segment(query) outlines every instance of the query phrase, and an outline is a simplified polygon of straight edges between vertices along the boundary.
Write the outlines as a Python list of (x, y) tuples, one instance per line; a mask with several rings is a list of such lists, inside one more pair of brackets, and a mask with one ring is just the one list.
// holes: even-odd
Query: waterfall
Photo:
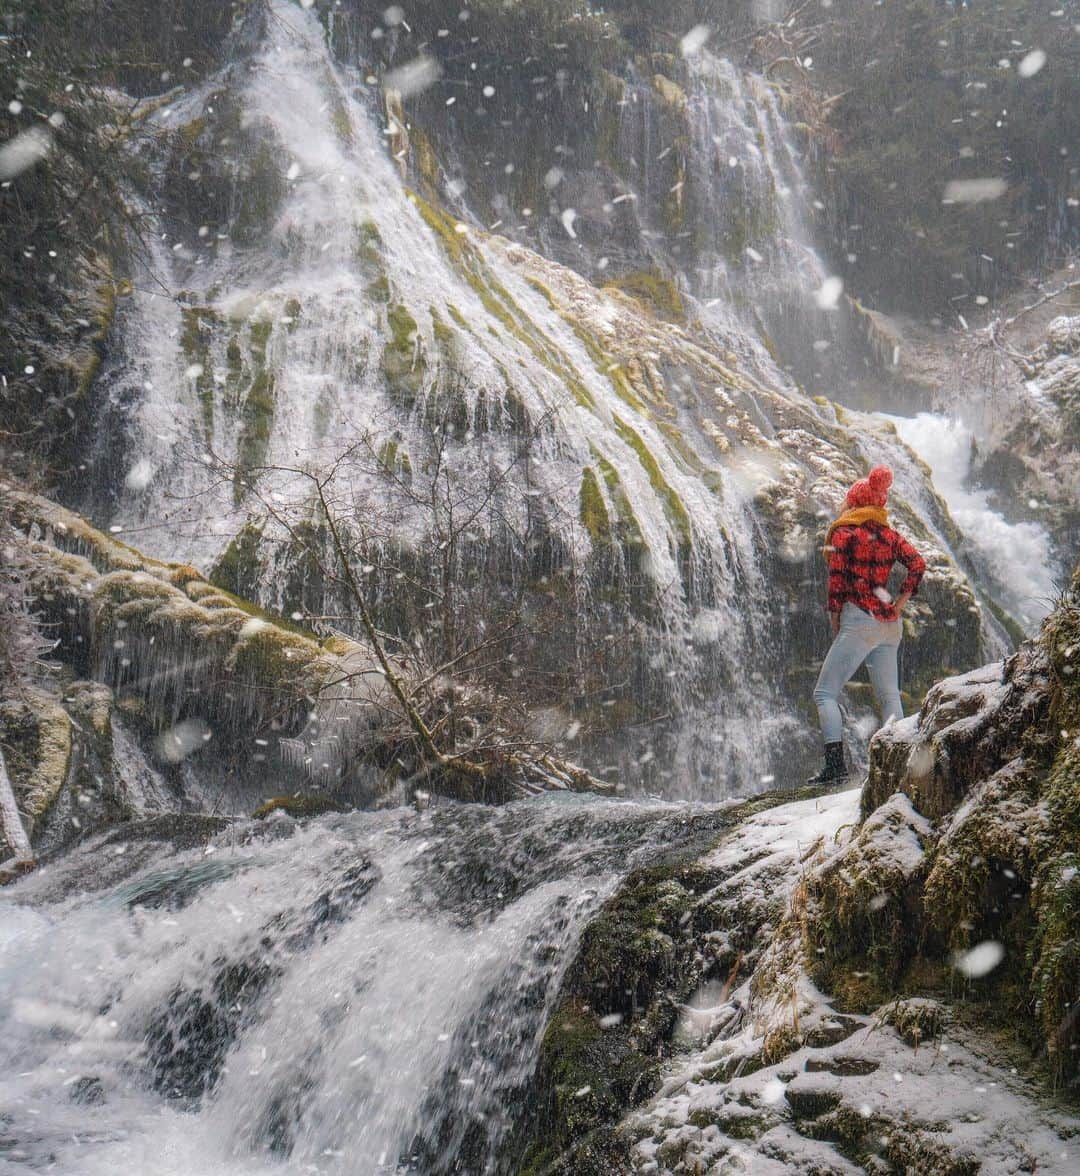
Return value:
[[(111, 406), (126, 417), (126, 480), (108, 520), (152, 553), (210, 568), (258, 505), (215, 470), (212, 455), (238, 467), (331, 465), (347, 441), (364, 431), (380, 451), (418, 468), (425, 454), (425, 412), (447, 370), (466, 371), (465, 410), (473, 423), (451, 457), (460, 477), (481, 480), (493, 465), (511, 464), (518, 440), (506, 404), (543, 423), (512, 523), (526, 527), (525, 510), (537, 511), (578, 574), (577, 591), (587, 597), (606, 588), (589, 569), (595, 541), (582, 521), (587, 486), (641, 548), (640, 571), (658, 605), (647, 664), (680, 714), (701, 696), (703, 678), (725, 676), (729, 694), (709, 697), (707, 714), (720, 714), (699, 757), (750, 785), (768, 768), (767, 739), (756, 738), (717, 754), (716, 731), (756, 715), (755, 731), (791, 728), (761, 685), (738, 692), (743, 670), (764, 635), (745, 614), (742, 597), (763, 588), (752, 487), (717, 460), (713, 443), (688, 416), (680, 439), (626, 381), (609, 355), (620, 339), (615, 315), (573, 317), (564, 306), (580, 298), (569, 273), (447, 216), (405, 188), (378, 118), (376, 88), (334, 63), (316, 15), (283, 2), (271, 4), (266, 38), (247, 68), (236, 66), (154, 115), (156, 127), (185, 140), (216, 118), (231, 120), (230, 149), (254, 162), (273, 160), (272, 177), (260, 180), (281, 196), (263, 233), (242, 244), (190, 221), (154, 243), (153, 267), (179, 295), (179, 307), (150, 282), (140, 282), (123, 319), (125, 358), (106, 373)], [(404, 500), (392, 527), (402, 542), (423, 542), (425, 519)], [(288, 474), (261, 474), (260, 493), (284, 501), (297, 492)], [(362, 500), (387, 494), (370, 472), (356, 471), (349, 493)], [(259, 588), (262, 602), (279, 608), (285, 575), (276, 567)], [(662, 392), (680, 416), (698, 402), (670, 381)], [(486, 431), (476, 422), (488, 407), (494, 420)], [(174, 182), (159, 162), (159, 186)]]
[[(316, 12), (273, 0), (259, 45), (151, 116), (162, 145), (149, 161), (157, 198), (145, 206), (158, 231), (150, 243), (152, 279), (140, 280), (121, 317), (121, 345), (102, 379), (121, 443), (98, 455), (96, 516), (152, 553), (202, 568), (251, 558), (252, 584), (238, 591), (279, 612), (297, 608), (295, 553), (267, 510), (288, 511), (301, 529), (319, 523), (302, 471), (338, 469), (338, 501), (379, 550), (421, 562), (438, 543), (423, 496), (410, 491), (435, 463), (461, 485), (479, 487), (505, 475), (496, 504), (474, 515), (457, 576), (467, 584), (481, 564), (499, 564), (500, 591), (554, 595), (553, 582), (571, 603), (551, 639), (538, 632), (532, 647), (578, 676), (565, 692), (607, 707), (629, 697), (643, 738), (592, 739), (586, 762), (668, 795), (709, 796), (756, 789), (807, 732), (784, 693), (785, 662), (777, 646), (792, 607), (773, 581), (810, 557), (814, 483), (859, 448), (859, 422), (828, 421), (757, 339), (784, 323), (790, 337), (839, 340), (836, 314), (814, 300), (825, 276), (802, 217), (804, 183), (785, 122), (768, 86), (704, 52), (692, 65), (687, 187), (698, 259), (690, 285), (702, 318), (686, 328), (659, 321), (638, 304), (600, 291), (567, 268), (462, 221), (405, 184), (400, 165), (409, 131), (395, 116), (382, 123), (386, 96), (365, 72), (336, 64)], [(640, 135), (646, 187), (653, 133), (647, 104), (627, 101), (623, 135)], [(400, 608), (405, 570), (372, 578), (372, 591), (383, 606)], [(304, 608), (337, 615), (349, 605), (316, 592)], [(632, 646), (619, 675), (606, 671), (605, 651)], [(947, 553), (933, 503), (920, 512)], [(767, 544), (780, 528), (780, 556)]]
[[(583, 927), (630, 868), (688, 834), (686, 807), (543, 800), (496, 809), (451, 806), (417, 815), (408, 810), (321, 818), (298, 829), (287, 819), (233, 826), (193, 816), (169, 826), (147, 822), (95, 838), (0, 898), (0, 1103), (4, 1110), (0, 1171), (21, 1163), (72, 1176), (138, 1171), (228, 1176), (280, 1170), (301, 1173), (510, 1171), (504, 1150), (536, 1062), (539, 1040)], [(716, 837), (723, 811), (694, 810), (699, 829)]]
[(1034, 633), (1054, 604), (1063, 575), (1053, 556), (1050, 536), (1039, 522), (1010, 522), (1000, 511), (993, 508), (989, 491), (968, 485), (975, 442), (974, 432), (961, 421), (945, 415), (923, 412), (912, 418), (889, 417), (903, 439), (931, 468), (934, 486), (946, 501), (952, 517), (962, 532), (984, 580), (1011, 615), (1020, 619), (1028, 633)]
[(774, 88), (763, 78), (703, 49), (689, 59), (688, 119), (690, 135), (686, 197), (695, 253), (684, 266), (691, 291), (702, 305), (704, 321), (729, 337), (734, 316), (745, 332), (760, 338), (765, 354), (758, 359), (779, 379), (779, 366), (808, 388), (835, 397), (847, 382), (845, 370), (854, 343), (848, 328), (846, 302), (825, 283), (838, 281), (819, 252), (810, 217), (812, 191), (802, 169), (799, 150)]

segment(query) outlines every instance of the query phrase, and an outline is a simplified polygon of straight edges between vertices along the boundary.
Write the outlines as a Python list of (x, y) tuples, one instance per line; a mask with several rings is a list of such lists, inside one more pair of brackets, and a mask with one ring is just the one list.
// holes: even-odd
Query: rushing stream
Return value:
[(0, 1173), (45, 1169), (70, 1176), (289, 1173), (506, 1171), (503, 1159), (546, 1019), (583, 926), (630, 868), (673, 845), (692, 844), (724, 825), (724, 810), (552, 798), (500, 808), (445, 806), (420, 814), (408, 809), (320, 818), (297, 829), (289, 818), (227, 826), (194, 816), (168, 829), (168, 817), (95, 839), (3, 894), (0, 906)]

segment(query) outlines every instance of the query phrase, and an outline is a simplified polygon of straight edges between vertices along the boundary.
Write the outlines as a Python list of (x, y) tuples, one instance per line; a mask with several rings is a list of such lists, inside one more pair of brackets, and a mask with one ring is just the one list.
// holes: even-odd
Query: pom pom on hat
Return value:
[(879, 466), (871, 470), (867, 478), (855, 482), (848, 493), (844, 506), (850, 508), (856, 508), (870, 506), (885, 508), (888, 493), (893, 481), (893, 476), (889, 467)]

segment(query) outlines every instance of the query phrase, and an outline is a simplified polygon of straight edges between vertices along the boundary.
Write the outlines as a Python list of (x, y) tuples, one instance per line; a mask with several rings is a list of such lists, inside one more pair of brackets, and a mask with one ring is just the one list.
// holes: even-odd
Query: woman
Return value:
[[(828, 571), (828, 610), (833, 639), (813, 693), (824, 737), (824, 767), (809, 783), (835, 785), (846, 781), (839, 694), (859, 667), (865, 661), (884, 722), (903, 717), (898, 684), (897, 652), (901, 638), (903, 608), (918, 589), (926, 564), (916, 549), (889, 526), (885, 506), (893, 478), (890, 469), (879, 466), (853, 485), (846, 498), (841, 516), (829, 527), (825, 549)], [(907, 576), (894, 602), (885, 587), (897, 561), (907, 568)]]

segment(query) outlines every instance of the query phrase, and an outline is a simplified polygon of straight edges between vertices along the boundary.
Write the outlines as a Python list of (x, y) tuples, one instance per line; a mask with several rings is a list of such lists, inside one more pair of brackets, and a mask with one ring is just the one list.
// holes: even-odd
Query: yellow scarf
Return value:
[(889, 526), (887, 512), (884, 507), (867, 506), (845, 510), (831, 525), (827, 532), (825, 543), (826, 549), (830, 546), (833, 533), (839, 526), (859, 526), (868, 522), (874, 522), (884, 526)]

